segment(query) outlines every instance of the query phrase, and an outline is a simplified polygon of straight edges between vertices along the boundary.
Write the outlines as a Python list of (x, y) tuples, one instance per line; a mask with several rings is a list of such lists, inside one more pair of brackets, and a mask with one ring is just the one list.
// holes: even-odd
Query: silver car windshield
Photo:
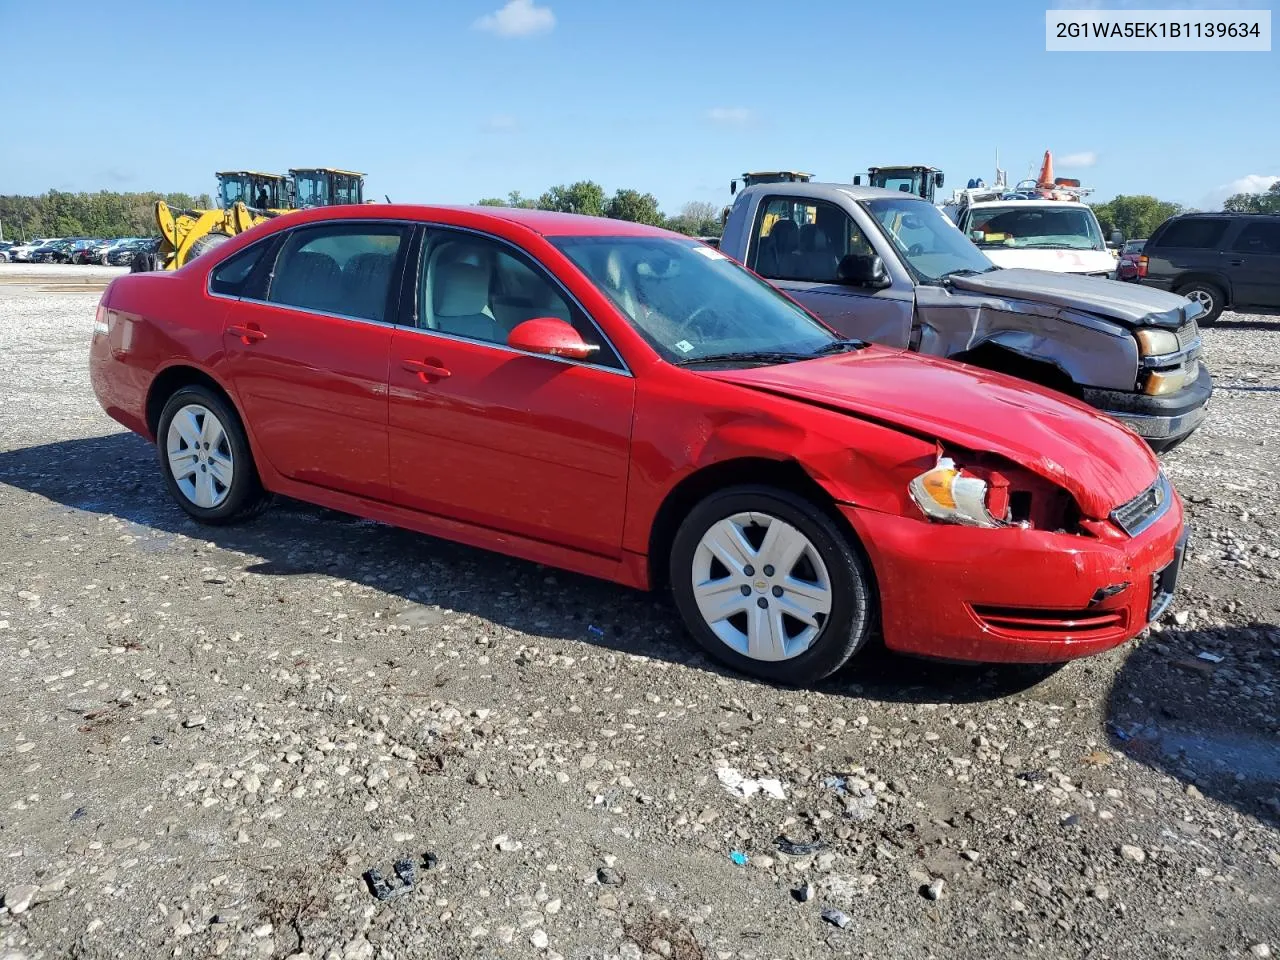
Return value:
[(865, 201), (864, 205), (884, 234), (889, 239), (920, 282), (939, 283), (950, 275), (981, 273), (997, 268), (935, 205), (923, 200), (893, 198)]

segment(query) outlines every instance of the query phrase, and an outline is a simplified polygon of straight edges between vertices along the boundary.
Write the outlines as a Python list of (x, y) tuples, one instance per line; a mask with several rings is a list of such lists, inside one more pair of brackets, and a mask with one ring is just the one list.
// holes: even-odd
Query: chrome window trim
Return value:
[[(625, 358), (592, 315), (575, 295), (565, 287), (563, 283), (536, 258), (515, 243), (475, 228), (445, 224), (429, 221), (418, 221), (425, 231), (436, 230), (454, 231), (493, 241), (510, 248), (534, 263), (571, 304), (577, 308), (597, 332), (603, 342), (607, 344), (622, 365), (621, 369), (607, 365), (522, 351), (503, 344), (446, 333), (435, 329), (422, 327), (415, 324), (404, 328), (470, 343), (485, 344), (523, 355), (548, 358), (634, 376)], [(422, 261), (427, 245), (426, 236), (419, 246), (419, 257), (414, 276), (414, 320), (418, 320), (419, 287), (423, 274)]]

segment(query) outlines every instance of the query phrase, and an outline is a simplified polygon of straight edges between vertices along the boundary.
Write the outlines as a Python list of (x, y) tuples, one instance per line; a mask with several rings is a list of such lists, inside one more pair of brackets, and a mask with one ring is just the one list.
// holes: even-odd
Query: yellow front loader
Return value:
[(155, 203), (155, 219), (161, 238), (157, 251), (136, 256), (131, 268), (135, 271), (174, 270), (230, 238), (270, 218), (299, 208), (363, 202), (364, 174), (332, 168), (298, 168), (285, 175), (255, 171), (224, 171), (216, 174), (218, 182), (218, 208), (206, 210), (178, 210), (161, 201)]

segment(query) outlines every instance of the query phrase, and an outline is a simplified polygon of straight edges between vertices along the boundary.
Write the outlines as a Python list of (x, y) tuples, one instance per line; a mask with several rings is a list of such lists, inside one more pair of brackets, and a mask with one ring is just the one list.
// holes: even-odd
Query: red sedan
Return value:
[(176, 502), (197, 520), (218, 524), (247, 517), (274, 493), (640, 588), (669, 587), (690, 633), (709, 653), (739, 670), (786, 683), (811, 683), (837, 670), (877, 632), (893, 650), (953, 660), (1055, 662), (1098, 652), (1129, 640), (1164, 611), (1172, 594), (1185, 542), (1182, 505), (1142, 439), (1092, 409), (1022, 381), (957, 364), (841, 339), (791, 301), (706, 243), (620, 221), (511, 209), (381, 205), (321, 208), (282, 216), (233, 239), (174, 273), (135, 273), (112, 282), (99, 305), (91, 351), (92, 383), (107, 413), (157, 445), (163, 478)]

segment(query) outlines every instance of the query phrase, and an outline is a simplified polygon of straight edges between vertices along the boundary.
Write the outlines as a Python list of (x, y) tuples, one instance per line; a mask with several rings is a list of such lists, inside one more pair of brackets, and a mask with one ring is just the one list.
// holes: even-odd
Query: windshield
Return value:
[(301, 175), (296, 178), (298, 207), (326, 206), (330, 205), (327, 179), (320, 175)]
[(878, 199), (864, 202), (864, 206), (910, 267), (920, 282), (937, 283), (952, 274), (986, 272), (995, 268), (994, 264), (963, 235), (948, 218), (928, 201), (904, 199)]
[(775, 353), (811, 355), (838, 341), (835, 335), (792, 302), (719, 251), (696, 241), (662, 237), (562, 237), (549, 239), (607, 296), (663, 358), (671, 362), (684, 363), (722, 354)]
[(248, 182), (238, 178), (223, 179), (219, 189), (221, 204), (224, 208), (229, 208), (238, 202), (250, 203), (250, 198), (248, 194)]
[(1031, 206), (996, 206), (971, 209), (968, 224), (970, 238), (980, 247), (1105, 250), (1105, 244), (1095, 217), (1087, 207), (1064, 207), (1043, 204)]

